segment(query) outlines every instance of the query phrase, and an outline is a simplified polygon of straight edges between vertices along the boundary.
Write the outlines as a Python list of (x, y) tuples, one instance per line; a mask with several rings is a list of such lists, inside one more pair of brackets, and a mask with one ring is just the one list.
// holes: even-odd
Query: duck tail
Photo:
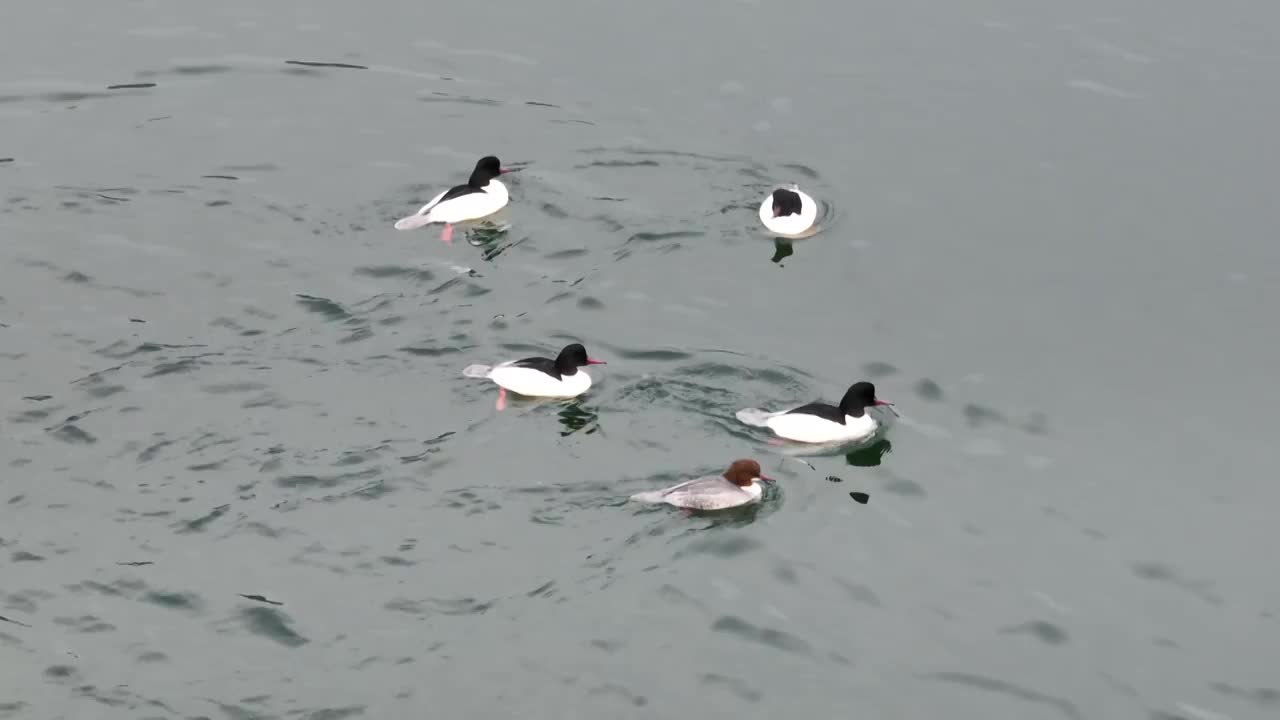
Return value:
[(766, 427), (769, 419), (777, 413), (772, 413), (756, 408), (748, 408), (737, 411), (736, 415), (737, 419), (747, 425), (759, 427)]
[(462, 372), (463, 376), (472, 378), (485, 379), (489, 378), (493, 369), (491, 365), (473, 364), (464, 368)]

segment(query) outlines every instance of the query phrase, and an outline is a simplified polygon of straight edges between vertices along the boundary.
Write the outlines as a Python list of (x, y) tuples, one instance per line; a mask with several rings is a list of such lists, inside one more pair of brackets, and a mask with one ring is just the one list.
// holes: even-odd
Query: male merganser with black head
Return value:
[(490, 379), (501, 387), (497, 407), (500, 411), (504, 407), (506, 389), (523, 396), (563, 398), (575, 397), (585, 392), (592, 385), (592, 380), (582, 368), (589, 365), (606, 364), (602, 361), (590, 358), (583, 344), (575, 343), (565, 346), (556, 358), (534, 357), (505, 362), (495, 366), (471, 365), (462, 370), (465, 377)]
[(780, 235), (791, 236), (799, 235), (812, 228), (817, 218), (818, 210), (817, 204), (812, 197), (803, 192), (795, 184), (784, 188), (778, 188), (765, 198), (759, 210), (759, 215), (762, 222), (769, 230)]
[(702, 477), (684, 482), (662, 490), (638, 493), (631, 496), (630, 500), (652, 504), (666, 504), (690, 510), (721, 510), (759, 502), (763, 494), (763, 482), (772, 482), (771, 478), (765, 477), (758, 462), (750, 459), (741, 459), (733, 462), (723, 475)]
[(500, 175), (511, 171), (502, 167), (496, 156), (486, 156), (478, 161), (467, 183), (442, 192), (421, 208), (416, 214), (405, 217), (395, 223), (395, 229), (408, 230), (439, 222), (446, 224), (441, 236), (442, 241), (449, 242), (452, 234), (452, 223), (481, 218), (493, 214), (508, 204), (509, 198), (508, 190), (503, 183), (496, 179)]
[(806, 443), (822, 443), (863, 441), (876, 435), (883, 425), (868, 410), (873, 407), (886, 406), (897, 415), (891, 404), (877, 398), (874, 384), (863, 381), (851, 385), (838, 406), (815, 402), (785, 411), (771, 413), (760, 409), (750, 408), (738, 411), (735, 416), (745, 424), (768, 428), (781, 438)]

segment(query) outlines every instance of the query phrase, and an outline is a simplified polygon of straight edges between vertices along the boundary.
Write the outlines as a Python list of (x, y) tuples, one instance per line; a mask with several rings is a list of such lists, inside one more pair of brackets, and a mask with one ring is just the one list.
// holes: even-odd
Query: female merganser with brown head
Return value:
[(684, 482), (662, 490), (638, 493), (631, 496), (630, 500), (652, 504), (666, 504), (689, 510), (721, 510), (759, 502), (763, 494), (763, 482), (774, 482), (771, 478), (765, 477), (758, 462), (750, 459), (741, 459), (733, 462), (722, 475), (702, 477)]

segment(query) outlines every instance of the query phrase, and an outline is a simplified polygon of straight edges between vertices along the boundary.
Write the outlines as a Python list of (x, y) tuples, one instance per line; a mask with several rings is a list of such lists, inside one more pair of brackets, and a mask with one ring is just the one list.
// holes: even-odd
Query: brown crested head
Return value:
[(768, 480), (763, 476), (761, 466), (757, 461), (749, 459), (740, 459), (733, 462), (723, 475), (727, 480), (739, 486), (749, 486), (755, 478)]

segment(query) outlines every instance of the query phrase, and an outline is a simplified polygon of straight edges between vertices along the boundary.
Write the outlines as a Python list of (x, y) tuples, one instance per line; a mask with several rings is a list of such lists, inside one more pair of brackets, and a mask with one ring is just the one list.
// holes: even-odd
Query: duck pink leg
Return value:
[(504, 410), (505, 406), (506, 396), (506, 392), (505, 388), (500, 388), (497, 401), (496, 400), (495, 408), (498, 412)]
[(784, 446), (786, 443), (782, 439), (774, 437), (776, 438), (769, 438), (766, 443), (773, 446)]
[(446, 223), (442, 231), (441, 236), (441, 241), (447, 243), (451, 243), (451, 238), (453, 231), (452, 225), (447, 223)]

